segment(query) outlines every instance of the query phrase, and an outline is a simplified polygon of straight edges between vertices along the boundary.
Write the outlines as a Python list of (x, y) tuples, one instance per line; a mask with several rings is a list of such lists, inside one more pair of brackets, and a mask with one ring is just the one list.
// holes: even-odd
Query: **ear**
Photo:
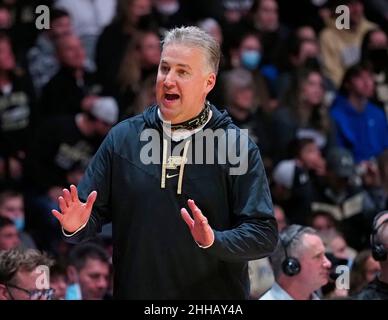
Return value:
[(79, 279), (78, 274), (78, 273), (77, 269), (73, 266), (71, 266), (71, 265), (67, 267), (67, 276), (69, 281), (67, 282), (72, 283), (77, 283)]
[(206, 79), (205, 89), (207, 95), (214, 87), (216, 82), (216, 74), (213, 72), (209, 74), (207, 80)]
[(10, 300), (10, 297), (7, 289), (5, 285), (4, 284), (0, 284), (0, 300)]

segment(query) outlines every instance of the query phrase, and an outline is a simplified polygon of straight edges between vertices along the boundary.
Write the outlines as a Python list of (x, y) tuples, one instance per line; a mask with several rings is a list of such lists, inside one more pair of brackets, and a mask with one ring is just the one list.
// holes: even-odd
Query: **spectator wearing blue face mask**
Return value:
[(248, 27), (258, 32), (262, 35), (263, 53), (263, 60), (264, 64), (271, 64), (275, 65), (280, 55), (282, 48), (282, 46), (290, 31), (280, 22), (279, 15), (278, 4), (276, 0), (255, 0), (249, 13), (244, 20)]
[(232, 44), (230, 50), (229, 54), (230, 58), (230, 67), (234, 68), (241, 67), (253, 72), (258, 70), (260, 66), (262, 54), (262, 49), (263, 51), (261, 40), (259, 33), (252, 31), (245, 31), (241, 37), (236, 38), (234, 44)]
[(0, 193), (0, 217), (8, 218), (13, 222), (19, 234), (20, 239), (23, 247), (27, 249), (35, 249), (36, 245), (32, 237), (28, 233), (24, 231), (25, 227), (25, 220), (24, 201), (23, 194), (19, 192), (11, 190), (6, 190)]
[(257, 69), (261, 61), (262, 56), (260, 51), (255, 49), (246, 49), (241, 52), (241, 63), (243, 67), (247, 69), (252, 71)]
[(260, 70), (269, 83), (272, 91), (275, 91), (278, 77), (278, 62), (283, 50), (283, 46), (288, 36), (289, 32), (288, 28), (282, 24), (279, 18), (279, 10), (277, 0), (255, 0), (248, 13), (242, 22), (243, 28), (260, 33), (261, 37), (262, 49), (260, 53), (261, 63)]
[(271, 94), (269, 84), (261, 72), (262, 48), (260, 37), (258, 33), (249, 31), (242, 36), (230, 50), (230, 69), (241, 68), (247, 70), (252, 74), (255, 85), (255, 105), (259, 105), (263, 110), (264, 112), (272, 110), (273, 102), (271, 99)]
[(66, 300), (105, 300), (111, 298), (108, 293), (110, 277), (110, 263), (108, 255), (104, 248), (92, 242), (88, 242), (74, 247), (69, 254), (68, 259), (67, 273), (69, 284), (67, 287), (65, 297)]

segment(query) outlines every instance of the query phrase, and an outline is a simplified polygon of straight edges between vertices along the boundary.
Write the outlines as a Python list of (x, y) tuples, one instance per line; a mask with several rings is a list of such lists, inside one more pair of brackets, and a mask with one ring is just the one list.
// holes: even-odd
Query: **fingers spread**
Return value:
[(89, 195), (87, 199), (86, 206), (87, 209), (90, 210), (91, 210), (93, 205), (95, 201), (97, 196), (97, 192), (96, 191), (92, 191)]
[(58, 199), (59, 203), (60, 210), (62, 211), (62, 214), (66, 214), (65, 213), (67, 209), (68, 208), (64, 199), (61, 195)]
[(189, 207), (191, 210), (191, 211), (195, 211), (193, 210), (197, 209), (197, 207), (194, 201), (194, 200), (189, 199), (187, 202)]
[(188, 199), (188, 204), (193, 214), (194, 219), (196, 223), (201, 223), (202, 225), (202, 222), (205, 218), (207, 222), (207, 220), (205, 216), (204, 217), (201, 211), (196, 205), (194, 201), (190, 199), (189, 201)]
[(183, 219), (186, 223), (190, 229), (190, 230), (192, 229), (194, 225), (194, 221), (191, 217), (187, 210), (184, 208), (182, 208), (181, 211), (181, 215)]
[(71, 197), (72, 201), (76, 202), (79, 201), (77, 188), (73, 185), (70, 186)]
[(71, 196), (69, 190), (65, 188), (64, 190), (63, 188), (63, 197), (66, 203), (67, 204), (65, 205), (69, 207), (71, 204)]
[(54, 209), (51, 211), (53, 215), (57, 218), (60, 223), (62, 222), (62, 218), (63, 218), (62, 214), (57, 211), (57, 210)]

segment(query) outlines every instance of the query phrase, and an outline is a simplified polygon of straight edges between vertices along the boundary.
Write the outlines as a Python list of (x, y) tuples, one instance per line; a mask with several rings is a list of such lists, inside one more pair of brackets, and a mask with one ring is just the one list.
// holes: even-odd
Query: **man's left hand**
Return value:
[(190, 215), (186, 209), (184, 208), (181, 209), (181, 213), (182, 217), (188, 226), (193, 237), (197, 244), (203, 247), (208, 247), (212, 245), (214, 241), (214, 232), (208, 223), (207, 218), (203, 215), (201, 211), (196, 205), (194, 201), (190, 199), (188, 202), (189, 207), (192, 212), (193, 217), (192, 219)]

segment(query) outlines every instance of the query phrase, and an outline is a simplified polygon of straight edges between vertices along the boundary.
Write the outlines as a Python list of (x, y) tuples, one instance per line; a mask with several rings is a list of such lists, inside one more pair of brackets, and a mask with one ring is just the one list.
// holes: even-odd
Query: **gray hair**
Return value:
[(282, 272), (282, 264), (286, 257), (286, 250), (288, 257), (292, 257), (297, 259), (301, 257), (304, 247), (303, 238), (305, 234), (317, 235), (316, 230), (310, 227), (302, 227), (301, 225), (293, 224), (283, 229), (279, 235), (279, 239), (278, 244), (274, 252), (270, 258), (274, 274), (276, 280)]
[(217, 41), (213, 37), (203, 30), (199, 28), (194, 26), (190, 26), (186, 27), (182, 26), (182, 27), (172, 29), (166, 33), (164, 38), (162, 41), (162, 51), (168, 46), (172, 44), (180, 44), (189, 46), (194, 47), (199, 47), (205, 54), (207, 62), (209, 66), (213, 72), (218, 73), (219, 63), (221, 55), (220, 47)]

